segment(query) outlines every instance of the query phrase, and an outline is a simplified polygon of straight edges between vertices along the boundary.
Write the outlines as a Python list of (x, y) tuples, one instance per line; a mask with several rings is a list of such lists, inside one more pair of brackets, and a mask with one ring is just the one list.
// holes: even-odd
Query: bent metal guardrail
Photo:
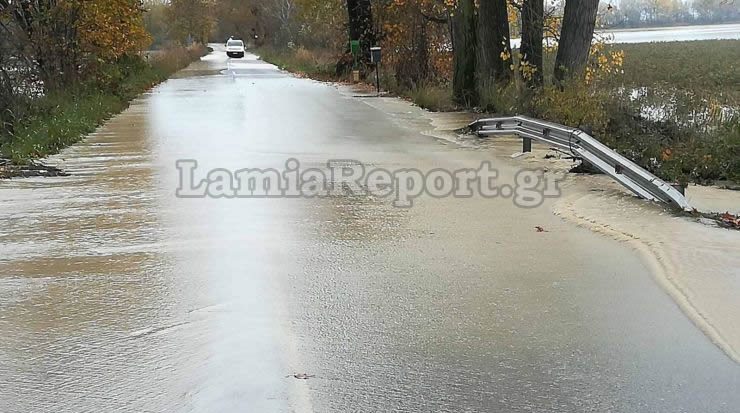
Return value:
[(660, 179), (579, 129), (521, 116), (484, 119), (469, 124), (469, 128), (480, 136), (507, 135), (517, 135), (524, 139), (524, 152), (531, 152), (531, 140), (544, 142), (562, 151), (566, 151), (587, 162), (606, 174), (640, 197), (648, 200), (667, 203), (687, 211), (692, 211), (693, 209), (683, 194), (671, 185)]

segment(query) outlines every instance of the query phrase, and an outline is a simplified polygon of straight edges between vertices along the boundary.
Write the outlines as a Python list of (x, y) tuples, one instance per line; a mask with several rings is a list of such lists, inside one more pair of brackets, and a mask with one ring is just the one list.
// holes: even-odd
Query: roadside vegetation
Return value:
[[(147, 10), (139, 0), (108, 0), (89, 2), (79, 0), (57, 1), (0, 1), (0, 134), (0, 175), (12, 174), (12, 165), (23, 165), (56, 152), (80, 139), (112, 115), (123, 110), (129, 101), (204, 54), (206, 49), (200, 42), (196, 42), (188, 27), (177, 28), (171, 24), (178, 21), (174, 4), (150, 3)], [(153, 40), (152, 33), (157, 34), (158, 51), (147, 51)]]
[(14, 122), (12, 134), (7, 131), (0, 147), (0, 156), (10, 160), (13, 164), (22, 165), (36, 159), (56, 153), (65, 147), (77, 142), (111, 116), (124, 110), (130, 100), (159, 83), (204, 54), (206, 50), (201, 45), (188, 48), (169, 49), (156, 54), (146, 60), (136, 56), (121, 59), (107, 69), (100, 79), (93, 82), (76, 85), (71, 88), (50, 91), (41, 96), (23, 101), (24, 118)]
[(303, 74), (319, 80), (337, 80), (336, 65), (336, 54), (326, 49), (320, 50), (311, 50), (301, 47), (295, 50), (287, 48), (276, 48), (269, 46), (264, 46), (257, 51), (262, 59), (271, 63), (284, 70), (299, 74)]

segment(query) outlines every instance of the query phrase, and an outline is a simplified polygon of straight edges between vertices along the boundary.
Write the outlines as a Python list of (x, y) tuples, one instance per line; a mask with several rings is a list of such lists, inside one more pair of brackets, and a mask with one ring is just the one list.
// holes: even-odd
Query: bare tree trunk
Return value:
[(473, 105), (477, 103), (478, 97), (476, 86), (476, 66), (477, 34), (475, 8), (474, 0), (458, 0), (457, 8), (452, 19), (453, 63), (453, 98), (459, 103), (467, 105)]
[(371, 0), (347, 0), (347, 7), (349, 18), (349, 30), (350, 40), (359, 40), (362, 52), (361, 61), (367, 63), (370, 59), (370, 48), (375, 44), (375, 33), (373, 23), (372, 5)]
[(544, 0), (524, 0), (522, 7), (522, 43), (520, 51), (522, 55), (522, 61), (527, 62), (534, 70), (532, 77), (527, 80), (529, 86), (535, 88), (541, 86), (543, 82), (543, 41), (544, 19)]
[(478, 18), (478, 62), (477, 62), (480, 84), (491, 84), (495, 83), (502, 84), (508, 83), (512, 78), (511, 61), (502, 60), (502, 54), (506, 53), (511, 57), (510, 32), (506, 0), (480, 0)]
[(599, 0), (566, 0), (563, 22), (555, 67), (555, 79), (560, 83), (567, 79), (582, 75), (587, 62), (594, 33)]
[(25, 43), (22, 48), (24, 56), (33, 66), (46, 91), (58, 89), (72, 83), (77, 80), (79, 60), (77, 55), (76, 34), (73, 26), (79, 15), (79, 4), (72, 7), (62, 8), (58, 5), (56, 0), (44, 0), (16, 2), (11, 2), (7, 0), (0, 0), (0, 10), (8, 12), (7, 17), (12, 17), (21, 38), (15, 40)]
[(395, 69), (398, 82), (405, 87), (412, 88), (420, 85), (427, 81), (430, 75), (430, 64), (428, 38), (427, 30), (428, 20), (423, 14), (418, 5), (412, 5), (409, 10), (410, 14), (409, 26), (410, 32), (408, 37), (410, 42), (407, 47), (408, 53), (408, 58), (398, 62)]

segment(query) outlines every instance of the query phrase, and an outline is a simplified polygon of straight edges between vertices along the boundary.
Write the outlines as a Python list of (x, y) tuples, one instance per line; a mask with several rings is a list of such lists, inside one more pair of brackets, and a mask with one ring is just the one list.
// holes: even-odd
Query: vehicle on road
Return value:
[(245, 46), (243, 40), (238, 40), (230, 39), (226, 45), (226, 52), (228, 57), (235, 58), (243, 58), (245, 55)]

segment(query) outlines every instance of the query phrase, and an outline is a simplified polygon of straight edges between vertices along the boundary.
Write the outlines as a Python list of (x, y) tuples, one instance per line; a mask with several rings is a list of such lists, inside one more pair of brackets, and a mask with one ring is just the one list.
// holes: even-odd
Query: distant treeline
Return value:
[(740, 0), (616, 0), (612, 1), (601, 1), (600, 6), (601, 23), (608, 28), (627, 28), (656, 27), (674, 25), (708, 24), (731, 23), (740, 22)]

